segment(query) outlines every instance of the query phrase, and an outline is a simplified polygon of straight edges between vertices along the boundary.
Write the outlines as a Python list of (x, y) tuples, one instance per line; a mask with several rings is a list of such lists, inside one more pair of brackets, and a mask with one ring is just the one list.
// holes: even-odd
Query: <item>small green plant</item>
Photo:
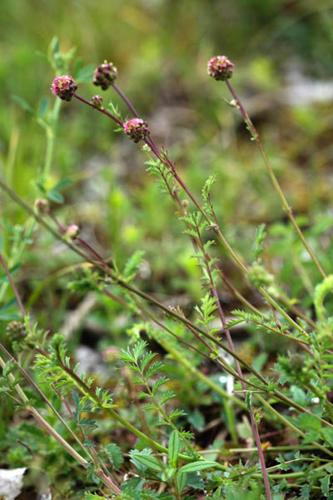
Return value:
[[(0, 320), (7, 324), (7, 333), (0, 345), (1, 393), (20, 416), (20, 424), (11, 430), (1, 446), (10, 465), (21, 465), (25, 461), (32, 463), (34, 452), (42, 455), (48, 483), (58, 497), (87, 498), (154, 499), (235, 498), (240, 494), (246, 499), (330, 498), (333, 450), (332, 359), (331, 341), (333, 320), (326, 301), (332, 291), (332, 275), (321, 264), (322, 258), (308, 241), (308, 235), (294, 215), (265, 151), (258, 132), (231, 82), (235, 66), (226, 56), (215, 56), (208, 62), (208, 74), (226, 86), (232, 97), (231, 105), (239, 111), (252, 140), (258, 148), (271, 181), (290, 223), (282, 236), (293, 242), (294, 259), (310, 298), (291, 296), (265, 254), (271, 239), (270, 228), (260, 224), (251, 242), (251, 261), (235, 246), (216, 213), (214, 195), (220, 179), (209, 176), (199, 196), (193, 192), (166, 148), (159, 146), (148, 122), (139, 116), (135, 107), (118, 84), (118, 72), (114, 65), (106, 61), (95, 69), (92, 82), (104, 91), (112, 89), (125, 105), (129, 118), (111, 102), (105, 105), (101, 96), (82, 97), (78, 86), (92, 70), (81, 69), (78, 79), (66, 74), (55, 76), (50, 90), (58, 98), (49, 112), (43, 109), (38, 119), (46, 131), (46, 160), (36, 189), (44, 196), (32, 208), (1, 179), (0, 188), (30, 216), (25, 228), (8, 231), (8, 248), (2, 247), (0, 258), (3, 275), (0, 285)], [(65, 201), (61, 191), (68, 185), (64, 179), (48, 189), (60, 103), (72, 99), (111, 120), (125, 136), (141, 147), (146, 157), (146, 170), (156, 178), (162, 193), (173, 203), (177, 223), (182, 225), (197, 266), (200, 297), (185, 306), (167, 303), (159, 298), (158, 289), (147, 290), (139, 280), (144, 262), (144, 253), (138, 249), (126, 262), (113, 253), (107, 257), (82, 233), (77, 223), (64, 224), (50, 203), (61, 204)], [(54, 334), (40, 327), (22, 299), (16, 283), (17, 266), (38, 225), (76, 256), (75, 277), (67, 285), (69, 293), (92, 294), (105, 308), (116, 307), (129, 316), (127, 348), (110, 353), (113, 364), (106, 380), (83, 372), (62, 332)], [(255, 359), (249, 359), (234, 342), (234, 331), (243, 325), (256, 339), (261, 349)], [(223, 440), (214, 440), (205, 447), (201, 445), (200, 432), (207, 430), (204, 411), (207, 407), (216, 412), (216, 426), (223, 426)], [(74, 53), (62, 54), (55, 39), (50, 47), (51, 61), (56, 73), (67, 73)], [(240, 305), (227, 315), (221, 292), (227, 288)], [(258, 304), (251, 303), (242, 291), (240, 281), (257, 292)], [(279, 353), (274, 363), (269, 362), (269, 346), (272, 341), (278, 343)], [(236, 279), (229, 279), (225, 270), (225, 261), (234, 266)], [(310, 260), (306, 270), (301, 258), (303, 246)], [(58, 490), (54, 486), (63, 475), (65, 479)], [(24, 419), (24, 411), (34, 420)], [(19, 444), (10, 449), (12, 440)]]

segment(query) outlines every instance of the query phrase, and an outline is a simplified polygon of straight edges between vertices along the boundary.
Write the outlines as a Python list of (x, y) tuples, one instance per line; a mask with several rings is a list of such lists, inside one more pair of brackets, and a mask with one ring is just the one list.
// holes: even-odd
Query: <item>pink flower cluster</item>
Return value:
[(208, 72), (209, 76), (210, 76), (216, 80), (224, 81), (231, 78), (234, 69), (234, 65), (227, 57), (222, 55), (218, 55), (211, 58), (208, 63)]
[(53, 94), (63, 100), (67, 101), (71, 100), (74, 94), (77, 89), (77, 85), (75, 81), (71, 76), (67, 75), (63, 75), (61, 76), (57, 76), (53, 81), (51, 86), (51, 90)]
[(123, 129), (126, 135), (130, 137), (137, 144), (140, 140), (144, 140), (147, 136), (149, 132), (148, 124), (142, 119), (140, 118), (133, 118), (124, 122), (123, 127)]

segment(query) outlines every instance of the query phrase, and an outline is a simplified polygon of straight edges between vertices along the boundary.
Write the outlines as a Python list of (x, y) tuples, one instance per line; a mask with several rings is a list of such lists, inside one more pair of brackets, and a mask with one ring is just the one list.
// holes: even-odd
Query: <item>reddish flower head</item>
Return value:
[(93, 80), (93, 84), (102, 88), (102, 90), (107, 90), (115, 80), (117, 78), (118, 74), (117, 68), (111, 63), (105, 62), (97, 67), (94, 73)]
[(231, 78), (234, 69), (234, 65), (226, 56), (220, 55), (222, 56), (215, 56), (210, 59), (208, 63), (208, 72), (209, 76), (210, 76), (216, 80), (224, 81)]
[(127, 135), (137, 144), (140, 140), (144, 140), (147, 136), (149, 132), (148, 124), (143, 120), (139, 118), (134, 118), (127, 120), (123, 125), (123, 129), (126, 135)]
[(63, 75), (55, 78), (54, 79), (51, 86), (51, 90), (53, 94), (61, 99), (66, 101), (70, 101), (74, 94), (77, 89), (77, 85), (75, 81), (71, 76), (67, 75)]

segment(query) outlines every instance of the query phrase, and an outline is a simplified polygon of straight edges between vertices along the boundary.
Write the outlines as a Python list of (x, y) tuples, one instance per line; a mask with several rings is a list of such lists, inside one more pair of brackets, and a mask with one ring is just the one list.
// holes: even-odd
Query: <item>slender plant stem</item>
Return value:
[(93, 390), (63, 362), (59, 353), (58, 356), (58, 360), (62, 369), (72, 380), (83, 395), (88, 396), (92, 400), (102, 409), (108, 413), (112, 419), (116, 421), (126, 428), (135, 435), (151, 446), (151, 447), (157, 451), (163, 452), (167, 452), (167, 448), (161, 445), (157, 442), (141, 431), (118, 413), (118, 412), (109, 406), (105, 406), (97, 395), (94, 390)]
[[(115, 421), (121, 424), (125, 428), (127, 429), (150, 446), (157, 452), (168, 453), (168, 449), (141, 431), (125, 418), (120, 415), (115, 409), (109, 406), (105, 406), (95, 392), (72, 370), (65, 364), (63, 362), (59, 354), (58, 355), (58, 360), (62, 369), (73, 381), (82, 394), (88, 397), (95, 402), (97, 406), (105, 411)], [(190, 456), (180, 453), (179, 457), (184, 460), (191, 460)]]
[(4, 272), (13, 291), (21, 314), (23, 318), (26, 316), (26, 311), (15, 283), (12, 277), (6, 262), (4, 258), (0, 252), (0, 264), (3, 268)]
[[(154, 331), (149, 333), (163, 348), (189, 372), (195, 377), (199, 379), (223, 398), (229, 399), (244, 410), (248, 410), (246, 404), (239, 398), (227, 392), (211, 379), (205, 375), (199, 370), (180, 352), (168, 341), (166, 340), (164, 335), (159, 334)], [(160, 321), (149, 311), (141, 305), (140, 305), (143, 315), (149, 316), (149, 319), (173, 337), (187, 348), (196, 352), (202, 357), (206, 357), (210, 362), (212, 358), (208, 356), (201, 350), (197, 349), (192, 345), (183, 340)]]
[[(146, 145), (150, 148), (156, 157), (160, 161), (169, 168), (176, 181), (197, 209), (202, 215), (209, 225), (214, 231), (218, 239), (239, 269), (247, 276), (248, 272), (248, 269), (241, 256), (234, 250), (221, 230), (216, 217), (213, 224), (210, 218), (191, 192), (177, 172), (175, 164), (169, 159), (167, 155), (161, 152), (150, 135), (145, 140)], [(77, 94), (73, 94), (76, 99), (98, 111), (110, 118), (123, 129), (123, 122), (118, 118), (104, 108), (98, 107), (91, 102)], [(266, 289), (266, 301), (270, 294)], [(129, 99), (126, 97), (125, 103), (128, 105)], [(291, 321), (291, 318), (284, 311), (284, 315), (288, 316)], [(123, 92), (119, 94), (122, 98)], [(262, 287), (258, 289), (261, 292)], [(134, 108), (132, 104), (130, 105)]]
[[(205, 337), (236, 359), (249, 371), (255, 375), (265, 386), (267, 383), (263, 376), (249, 364), (242, 359), (236, 354), (218, 340), (203, 329), (192, 323), (189, 319), (163, 304), (152, 296), (132, 285), (123, 281), (95, 251), (93, 252), (99, 258), (93, 259), (72, 242), (61, 234), (42, 217), (38, 214), (5, 183), (0, 179), (0, 187), (7, 195), (27, 212), (35, 218), (39, 224), (49, 231), (56, 239), (63, 242), (63, 244), (95, 267), (96, 267), (112, 278), (112, 280), (122, 288), (142, 298), (147, 302), (154, 305), (168, 315), (179, 321), (199, 334)], [(262, 389), (261, 386), (256, 388)]]
[(113, 81), (112, 86), (115, 91), (119, 96), (125, 103), (129, 109), (135, 117), (139, 117), (139, 115), (136, 109), (131, 101), (127, 97), (125, 94), (118, 85), (114, 82)]
[[(278, 391), (270, 391), (268, 388), (269, 384), (261, 374), (237, 355), (210, 335), (204, 330), (190, 321), (185, 317), (164, 305), (152, 296), (129, 284), (120, 279), (108, 266), (106, 262), (103, 263), (88, 256), (78, 247), (59, 233), (11, 189), (7, 184), (0, 180), (0, 188), (14, 201), (33, 217), (42, 226), (58, 240), (93, 266), (103, 271), (113, 279), (114, 283), (118, 285), (129, 292), (142, 298), (147, 302), (152, 304), (174, 319), (178, 320), (188, 327), (191, 331), (204, 336), (216, 344), (222, 349), (236, 359), (248, 370), (262, 382), (263, 386), (258, 386), (248, 381), (243, 381), (255, 388), (275, 395), (277, 399), (300, 412), (310, 414), (327, 425), (333, 425), (325, 420), (321, 419), (300, 405), (286, 397)], [(231, 372), (234, 376), (238, 376), (232, 370)]]
[(110, 112), (103, 107), (98, 107), (88, 100), (79, 95), (75, 93), (74, 96), (76, 99), (98, 111), (106, 116), (116, 123), (117, 125), (121, 127), (123, 126), (123, 122), (118, 118)]
[(280, 198), (281, 204), (304, 247), (324, 279), (327, 275), (310, 245), (308, 243), (294, 216), (292, 209), (287, 200), (276, 176), (270, 161), (266, 153), (257, 130), (242, 103), (230, 80), (226, 80), (226, 85), (236, 103), (236, 104), (249, 131), (253, 140), (255, 141), (257, 145), (265, 166), (274, 188)]
[[(270, 412), (280, 421), (285, 425), (301, 436), (306, 438), (306, 433), (305, 433), (300, 429), (290, 422), (290, 420), (286, 418), (279, 412), (275, 409), (273, 407), (266, 399), (257, 394), (256, 397), (266, 409)], [(331, 451), (326, 447), (317, 442), (313, 442), (319, 450), (320, 449), (327, 454), (331, 456), (333, 456), (333, 452)]]
[(41, 173), (42, 182), (45, 182), (50, 174), (54, 152), (55, 141), (56, 131), (56, 127), (62, 103), (61, 99), (56, 99), (52, 110), (51, 121), (50, 125), (45, 125), (45, 122), (40, 120), (41, 125), (45, 128), (46, 132), (46, 147), (44, 164), (42, 168)]

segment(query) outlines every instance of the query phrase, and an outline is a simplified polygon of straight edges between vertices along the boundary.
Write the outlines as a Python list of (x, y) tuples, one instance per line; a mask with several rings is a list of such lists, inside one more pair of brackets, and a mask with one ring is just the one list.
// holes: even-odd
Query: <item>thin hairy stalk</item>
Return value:
[[(241, 303), (249, 309), (255, 313), (263, 317), (264, 320), (264, 315), (262, 311), (248, 301), (235, 287), (230, 281), (225, 274), (219, 266), (218, 271), (222, 280), (228, 288)], [(316, 328), (315, 322), (306, 316), (298, 307), (291, 303), (291, 301), (283, 292), (279, 292), (279, 300), (293, 312), (297, 316), (304, 320), (311, 328)]]
[[(247, 407), (243, 400), (229, 393), (223, 389), (216, 383), (211, 379), (205, 375), (199, 370), (185, 357), (180, 354), (179, 351), (161, 338), (157, 337), (156, 339), (168, 352), (168, 353), (184, 367), (186, 371), (190, 373), (196, 378), (212, 389), (215, 393), (220, 395), (223, 398), (228, 399), (238, 406), (244, 410), (247, 410)], [(155, 339), (155, 336), (152, 337)]]
[[(256, 397), (266, 409), (270, 412), (280, 421), (285, 425), (298, 434), (303, 437), (306, 437), (306, 433), (290, 422), (290, 420), (286, 418), (279, 412), (264, 398), (257, 394), (256, 393)], [(314, 440), (314, 444), (316, 448), (320, 449), (327, 454), (331, 456), (333, 456), (333, 452), (331, 451), (326, 447), (315, 441)]]
[(86, 467), (88, 466), (88, 462), (75, 450), (69, 444), (48, 422), (44, 419), (36, 409), (28, 405), (26, 408), (28, 412), (32, 414), (32, 415), (38, 423), (46, 433), (52, 436), (71, 456), (82, 465)]
[(40, 124), (45, 128), (46, 134), (46, 143), (45, 156), (44, 163), (41, 170), (41, 174), (42, 182), (45, 182), (49, 175), (51, 171), (52, 162), (54, 153), (55, 141), (55, 130), (61, 108), (62, 103), (60, 99), (57, 99), (54, 104), (52, 111), (51, 125), (46, 125), (43, 120), (39, 120)]
[(249, 302), (239, 290), (237, 290), (230, 280), (229, 280), (224, 272), (221, 268), (222, 267), (217, 267), (217, 270), (220, 275), (221, 279), (225, 284), (230, 291), (242, 304), (253, 312), (261, 316), (263, 316), (263, 315), (262, 311)]
[(259, 289), (269, 304), (280, 313), (289, 324), (296, 329), (301, 333), (307, 337), (308, 337), (308, 332), (301, 326), (290, 317), (286, 312), (269, 293), (265, 288), (261, 286)]
[[(72, 370), (63, 362), (59, 352), (58, 354), (58, 362), (62, 369), (71, 379), (82, 394), (92, 400), (100, 408), (107, 413), (108, 413), (112, 420), (116, 421), (150, 446), (157, 452), (168, 453), (168, 449), (141, 431), (125, 418), (120, 415), (116, 410), (109, 406), (105, 406), (93, 389), (92, 389)], [(180, 453), (179, 457), (184, 460), (193, 460), (190, 456)]]
[(279, 196), (281, 204), (289, 219), (295, 231), (312, 260), (323, 278), (325, 278), (327, 275), (310, 245), (308, 243), (294, 216), (292, 209), (289, 204), (280, 185), (270, 161), (265, 151), (258, 132), (253, 123), (242, 103), (230, 80), (226, 80), (225, 83), (232, 96), (253, 139), (257, 145), (265, 166), (274, 188)]
[(243, 366), (260, 380), (263, 384), (267, 385), (267, 383), (260, 373), (216, 339), (207, 332), (193, 323), (187, 318), (161, 303), (156, 298), (125, 282), (115, 274), (115, 273), (95, 250), (96, 260), (93, 259), (65, 237), (57, 231), (42, 217), (38, 214), (24, 201), (8, 186), (0, 179), (0, 188), (7, 193), (10, 198), (36, 219), (38, 223), (50, 232), (57, 240), (61, 241), (74, 252), (91, 264), (104, 272), (111, 277), (114, 282), (124, 289), (142, 298), (147, 302), (154, 305), (168, 315), (181, 322), (188, 327), (210, 340), (223, 350), (239, 361)]
[(119, 96), (125, 103), (126, 105), (135, 117), (139, 117), (139, 115), (136, 109), (130, 99), (128, 99), (124, 92), (121, 89), (114, 81), (112, 84), (112, 86), (115, 91)]
[(290, 406), (297, 410), (301, 413), (306, 413), (310, 415), (315, 418), (324, 425), (329, 426), (327, 427), (333, 428), (333, 424), (325, 419), (313, 413), (305, 407), (295, 402), (289, 398), (279, 391), (278, 390), (274, 390), (270, 393), (273, 395), (279, 400), (284, 402)]
[(147, 145), (151, 150), (159, 161), (169, 168), (175, 180), (193, 204), (216, 234), (222, 245), (225, 248), (236, 264), (245, 273), (247, 269), (241, 257), (232, 247), (222, 232), (218, 224), (212, 224), (211, 220), (206, 213), (178, 173), (175, 165), (167, 156), (167, 155), (161, 152), (153, 140), (150, 135), (145, 141)]
[(0, 264), (2, 267), (10, 285), (14, 293), (18, 307), (23, 318), (26, 316), (26, 311), (15, 283), (12, 277), (6, 262), (4, 258), (0, 252)]
[(118, 126), (123, 127), (123, 122), (118, 118), (110, 112), (103, 107), (98, 107), (88, 100), (79, 95), (75, 93), (74, 96), (76, 99), (89, 106), (96, 110), (105, 115), (117, 124)]
[[(241, 408), (247, 411), (247, 407), (243, 400), (229, 393), (222, 388), (199, 370), (171, 344), (161, 335), (149, 332), (156, 341), (176, 360), (188, 371), (193, 374), (196, 378), (200, 379), (206, 385), (212, 389), (223, 398), (229, 399)], [(149, 311), (137, 302), (139, 311), (143, 318), (147, 317), (154, 323), (188, 349), (193, 351), (210, 361), (215, 361), (214, 359), (198, 349), (191, 344), (185, 341), (159, 320)], [(109, 296), (107, 289), (101, 292)]]
[[(307, 333), (298, 323), (294, 321), (288, 313), (282, 309), (282, 308), (275, 300), (267, 290), (262, 286), (257, 287), (259, 292), (265, 300), (281, 314), (291, 326), (293, 326), (307, 336)], [(210, 211), (212, 215), (216, 225), (218, 228), (218, 220), (213, 206), (210, 199), (209, 204)], [(248, 273), (249, 271), (248, 267), (244, 264), (244, 268), (238, 266), (241, 271), (244, 271), (246, 277), (248, 277)], [(236, 265), (237, 263), (235, 260), (234, 262)]]
[[(152, 336), (158, 343), (164, 347), (164, 349), (186, 369), (190, 371), (190, 373), (210, 387), (213, 387), (209, 382), (209, 378), (205, 376), (201, 377), (201, 372), (193, 366), (193, 370), (188, 367), (192, 365), (185, 357), (182, 353), (176, 355), (176, 350), (170, 344), (170, 343), (164, 340), (157, 334), (157, 339), (153, 332)], [(213, 382), (213, 385), (219, 389), (215, 392), (223, 397), (223, 404), (226, 415), (227, 425), (234, 443), (238, 443), (238, 438), (236, 429), (234, 413), (231, 405), (230, 404), (230, 400), (240, 402), (241, 400), (228, 393)], [(160, 323), (161, 327), (175, 338), (182, 344), (184, 344), (191, 350), (191, 345), (181, 339), (166, 327)], [(195, 348), (201, 357), (206, 357), (210, 360), (212, 359)], [(147, 316), (151, 317), (150, 313), (146, 312)], [(159, 323), (156, 320), (155, 323)]]
[(309, 296), (313, 296), (314, 291), (315, 287), (310, 276), (302, 262), (297, 258), (296, 252), (292, 252), (291, 256), (291, 260), (292, 262), (296, 272), (304, 286), (306, 292)]
[[(149, 147), (158, 160), (162, 162), (170, 171), (178, 185), (179, 185), (216, 234), (217, 238), (230, 256), (238, 268), (247, 276), (248, 272), (248, 269), (242, 258), (232, 247), (223, 233), (219, 225), (216, 214), (214, 224), (212, 221), (195, 197), (188, 188), (184, 181), (177, 172), (175, 164), (168, 157), (164, 152), (161, 152), (150, 134), (145, 140), (145, 144)], [(80, 101), (105, 115), (121, 127), (123, 127), (123, 122), (118, 118), (104, 108), (98, 107), (91, 102), (80, 96), (75, 93), (74, 97)], [(129, 101), (129, 100), (122, 91), (120, 95), (123, 99), (127, 106)], [(269, 295), (266, 289), (266, 300)], [(261, 293), (262, 287), (258, 289)], [(288, 316), (286, 312), (283, 313)], [(125, 100), (122, 96), (125, 96)], [(134, 108), (132, 104), (130, 105)]]
[[(275, 395), (276, 398), (285, 404), (301, 412), (311, 414), (313, 417), (318, 418), (316, 415), (308, 411), (300, 405), (281, 394), (280, 392), (269, 389), (269, 384), (266, 380), (260, 373), (225, 346), (220, 344), (215, 338), (209, 335), (206, 331), (194, 324), (189, 320), (161, 303), (156, 299), (148, 294), (133, 286), (126, 283), (116, 276), (112, 269), (108, 268), (107, 263), (102, 265), (99, 261), (94, 260), (88, 256), (79, 248), (70, 241), (60, 234), (38, 214), (8, 186), (0, 179), (0, 188), (7, 193), (10, 198), (36, 219), (38, 223), (51, 233), (57, 240), (62, 241), (64, 245), (71, 249), (75, 253), (95, 267), (103, 271), (112, 278), (114, 282), (129, 292), (142, 298), (147, 302), (154, 305), (171, 317), (181, 322), (193, 332), (197, 332), (197, 335), (202, 335), (218, 345), (222, 349), (236, 359), (248, 370), (262, 382), (264, 386), (257, 386), (248, 381), (243, 381), (258, 389)], [(327, 425), (333, 425), (322, 419), (318, 419)], [(238, 378), (236, 373), (229, 367), (232, 374)], [(222, 366), (226, 367), (226, 365), (222, 363)]]
[[(242, 383), (244, 383), (253, 388), (260, 391), (262, 390), (265, 391), (265, 389), (255, 383), (251, 381), (246, 380), (238, 374), (238, 372), (226, 362), (226, 360), (219, 355), (218, 350), (212, 348), (207, 341), (200, 336), (196, 329), (188, 325), (188, 327), (194, 336), (200, 341), (204, 344), (211, 353), (211, 356), (216, 364)], [(228, 352), (228, 350), (225, 351)], [(231, 352), (230, 353), (232, 356)]]
[[(308, 332), (295, 321), (291, 317), (277, 302), (265, 288), (261, 286), (258, 290), (264, 298), (274, 309), (280, 313), (291, 326), (301, 332), (303, 335), (308, 336)], [(228, 287), (232, 290), (242, 303), (243, 303), (257, 314), (260, 314), (264, 319), (264, 317), (261, 311), (250, 304), (235, 288), (227, 279), (221, 269), (219, 269), (222, 279), (226, 282)], [(309, 326), (316, 327), (315, 323), (311, 322), (299, 309), (295, 307), (290, 308), (299, 316), (307, 322)], [(307, 343), (303, 340), (293, 338), (295, 337), (289, 337), (293, 340), (299, 342), (302, 347), (309, 352), (310, 352), (308, 348), (303, 345)], [(210, 205), (210, 209), (214, 219), (217, 224), (217, 217), (213, 206), (209, 200)], [(290, 307), (290, 302), (287, 297), (283, 297), (283, 302)], [(246, 273), (248, 273), (248, 269), (246, 269)], [(278, 333), (281, 335), (281, 332)]]
[(207, 338), (215, 343), (229, 354), (236, 358), (240, 362), (262, 382), (266, 385), (268, 385), (264, 378), (252, 367), (229, 350), (226, 346), (220, 344), (214, 337), (210, 336), (207, 332), (196, 325), (182, 315), (165, 306), (156, 299), (148, 294), (124, 282), (116, 276), (106, 263), (99, 260), (101, 259), (98, 255), (98, 260), (93, 260), (75, 245), (61, 234), (60, 234), (42, 217), (38, 214), (24, 201), (8, 186), (4, 182), (0, 180), (0, 187), (7, 193), (9, 197), (37, 220), (37, 222), (50, 232), (56, 239), (63, 242), (67, 247), (87, 261), (107, 274), (120, 286), (130, 292), (142, 298), (146, 301), (156, 306), (168, 315), (181, 322), (193, 331), (200, 335), (206, 336)]
[[(169, 168), (174, 178), (209, 225), (212, 228), (238, 268), (247, 276), (249, 271), (247, 266), (239, 254), (235, 252), (225, 237), (220, 228), (216, 214), (210, 201), (210, 209), (213, 216), (214, 224), (199, 203), (192, 194), (184, 182), (177, 173), (175, 165), (166, 155), (161, 152), (150, 136), (145, 142), (160, 161)], [(308, 334), (303, 328), (288, 315), (288, 313), (281, 308), (267, 290), (262, 286), (257, 288), (266, 301), (277, 309), (290, 324), (306, 335)]]
[[(235, 348), (233, 342), (230, 331), (227, 327), (224, 313), (215, 284), (211, 268), (211, 259), (206, 251), (201, 238), (200, 229), (196, 223), (197, 243), (201, 251), (205, 268), (209, 281), (209, 285), (212, 295), (214, 296), (216, 305), (221, 323), (222, 330), (226, 336), (229, 348), (231, 351), (235, 352)], [(266, 498), (269, 500), (273, 499), (272, 498), (271, 490), (266, 465), (265, 459), (258, 427), (251, 405), (249, 405), (248, 411), (250, 419), (251, 430), (256, 444), (259, 460), (262, 472)], [(236, 369), (240, 378), (245, 379), (240, 365), (236, 360)], [(245, 392), (246, 390), (246, 383), (242, 383), (242, 387)]]
[[(147, 317), (154, 323), (170, 335), (175, 338), (178, 342), (186, 347), (186, 348), (195, 352), (201, 356), (207, 358), (205, 359), (212, 360), (209, 356), (181, 338), (177, 335), (163, 323), (138, 301), (135, 296), (132, 298), (134, 299), (138, 309), (137, 311), (141, 316), (144, 320)], [(112, 294), (105, 288), (99, 291), (104, 294), (113, 300), (126, 307), (130, 308), (129, 304), (124, 300)]]
[(70, 368), (64, 363), (59, 352), (57, 357), (59, 365), (64, 372), (68, 375), (75, 385), (84, 396), (88, 396), (97, 406), (107, 413), (108, 413), (111, 418), (116, 421), (146, 443), (151, 446), (154, 450), (162, 452), (167, 452), (167, 448), (164, 447), (157, 442), (141, 431), (127, 420), (126, 418), (122, 417), (119, 413), (109, 406), (105, 406), (93, 389), (92, 389)]
[(310, 318), (307, 317), (305, 313), (301, 310), (296, 305), (292, 303), (290, 298), (286, 295), (285, 295), (283, 291), (279, 291), (279, 300), (293, 313), (298, 317), (302, 319), (306, 324), (313, 329), (317, 327), (316, 323)]
[(254, 318), (252, 318), (250, 323), (256, 324), (254, 325), (260, 326), (264, 329), (270, 331), (275, 334), (288, 339), (291, 341), (298, 343), (303, 349), (310, 353), (311, 353), (311, 350), (306, 346), (310, 343), (309, 342), (296, 338), (290, 334), (284, 332), (279, 330), (279, 329), (274, 327)]
[[(295, 451), (309, 451), (316, 450), (318, 446), (310, 445), (283, 445), (281, 446), (273, 446), (265, 447), (265, 451), (268, 453), (275, 453)], [(222, 448), (220, 449), (213, 449), (202, 451), (203, 454), (217, 453), (221, 453), (225, 451), (229, 452), (231, 454), (236, 453), (243, 454), (252, 453), (256, 451), (256, 447), (250, 447), (246, 448), (229, 448), (226, 450)]]

